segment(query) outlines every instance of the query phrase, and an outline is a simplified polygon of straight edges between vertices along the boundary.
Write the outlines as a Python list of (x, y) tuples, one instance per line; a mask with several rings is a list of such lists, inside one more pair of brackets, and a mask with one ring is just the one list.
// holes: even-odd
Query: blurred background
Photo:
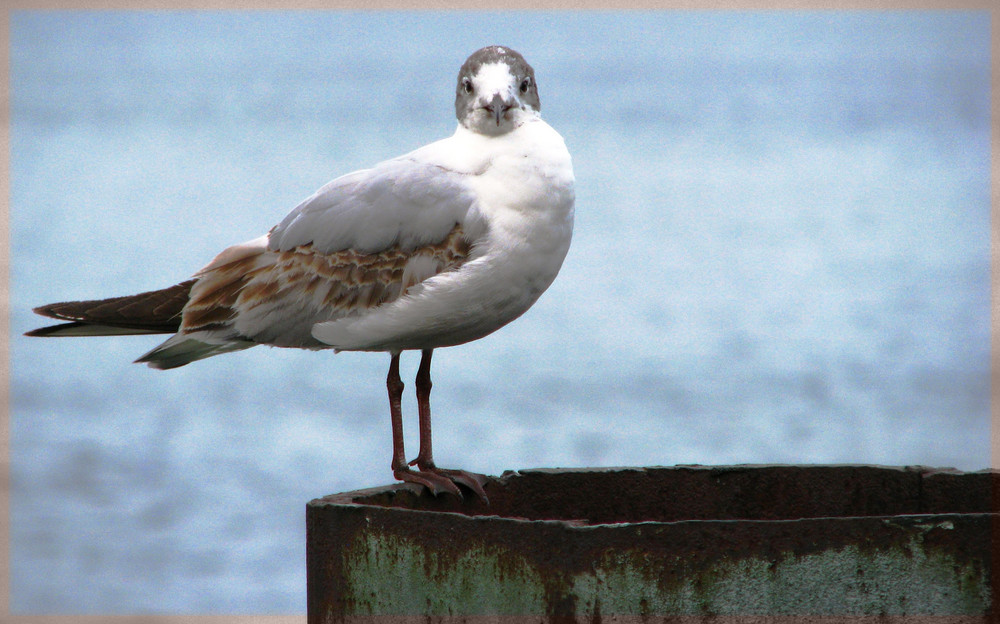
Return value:
[[(157, 337), (40, 340), (20, 336), (45, 322), (30, 307), (54, 301), (115, 296), (168, 286), (186, 278), (226, 246), (257, 237), (327, 180), (451, 134), (454, 81), (465, 56), (484, 45), (500, 43), (520, 51), (536, 69), (544, 118), (564, 136), (574, 159), (578, 185), (575, 241), (558, 280), (526, 316), (484, 340), (434, 354), (435, 456), (441, 465), (492, 474), (529, 467), (763, 463), (920, 464), (974, 470), (989, 466), (989, 106), (989, 16), (987, 12), (653, 13), (13, 12), (11, 16), (11, 488), (11, 605), (14, 613), (300, 613), (305, 611), (304, 506), (312, 497), (391, 483), (385, 355), (294, 351), (261, 347), (164, 372), (129, 363), (162, 340)], [(417, 452), (412, 383), (419, 357), (403, 354), (409, 456)]]

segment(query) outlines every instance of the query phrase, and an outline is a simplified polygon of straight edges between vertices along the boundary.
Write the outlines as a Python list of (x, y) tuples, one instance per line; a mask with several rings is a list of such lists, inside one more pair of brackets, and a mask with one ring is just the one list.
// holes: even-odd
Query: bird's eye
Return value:
[(520, 90), (521, 94), (525, 94), (527, 93), (530, 86), (530, 79), (526, 78), (521, 82), (520, 86)]
[(472, 94), (474, 89), (472, 83), (468, 78), (463, 78), (462, 85), (463, 89), (466, 94)]

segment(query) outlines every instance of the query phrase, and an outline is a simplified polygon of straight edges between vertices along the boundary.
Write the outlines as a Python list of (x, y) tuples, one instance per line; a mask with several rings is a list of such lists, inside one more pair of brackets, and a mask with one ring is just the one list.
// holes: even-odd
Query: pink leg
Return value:
[(391, 357), (391, 361), (387, 379), (387, 386), (389, 398), (393, 446), (392, 468), (394, 472), (406, 467), (402, 421), (401, 401), (404, 385), (399, 375), (399, 353), (394, 353)]
[(405, 459), (404, 440), (402, 422), (401, 400), (404, 387), (399, 375), (399, 353), (393, 353), (387, 378), (387, 386), (389, 398), (393, 445), (393, 456), (391, 465), (394, 477), (399, 480), (418, 484), (427, 487), (435, 496), (444, 490), (462, 498), (460, 490), (449, 478), (430, 472), (418, 471), (411, 471)]
[(419, 449), (418, 456), (408, 464), (416, 465), (422, 470), (431, 470), (435, 468), (432, 450), (431, 418), (430, 411), (430, 393), (432, 386), (430, 375), (430, 369), (432, 350), (423, 350), (422, 355), (415, 382), (418, 406), (419, 426)]
[(419, 451), (417, 457), (408, 464), (417, 466), (421, 474), (430, 473), (442, 476), (467, 487), (477, 494), (482, 500), (489, 502), (483, 488), (487, 480), (483, 475), (457, 470), (449, 470), (437, 468), (434, 463), (432, 449), (431, 417), (430, 406), (430, 393), (432, 386), (430, 371), (431, 361), (433, 350), (428, 349), (423, 351), (416, 379), (416, 389), (419, 419)]

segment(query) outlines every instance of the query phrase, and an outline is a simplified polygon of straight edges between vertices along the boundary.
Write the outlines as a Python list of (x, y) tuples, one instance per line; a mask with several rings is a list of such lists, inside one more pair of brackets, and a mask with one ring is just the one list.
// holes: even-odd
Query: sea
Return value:
[[(544, 119), (563, 135), (574, 160), (577, 196), (574, 242), (558, 279), (526, 315), (484, 340), (434, 352), (434, 453), (439, 464), (490, 474), (537, 467), (771, 464), (866, 464), (987, 469), (990, 457), (990, 19), (988, 11), (838, 12), (667, 12), (15, 11), (10, 16), (10, 606), (14, 614), (287, 614), (305, 612), (305, 504), (320, 496), (391, 483), (386, 354), (316, 352), (260, 347), (163, 372), (130, 363), (163, 337), (27, 339), (22, 333), (46, 323), (31, 307), (55, 301), (110, 297), (165, 287), (188, 278), (224, 247), (258, 237), (326, 181), (452, 134), (454, 82), (464, 58), (481, 46), (503, 43), (521, 52), (535, 69)], [(407, 454), (416, 453), (415, 353), (403, 353)]]

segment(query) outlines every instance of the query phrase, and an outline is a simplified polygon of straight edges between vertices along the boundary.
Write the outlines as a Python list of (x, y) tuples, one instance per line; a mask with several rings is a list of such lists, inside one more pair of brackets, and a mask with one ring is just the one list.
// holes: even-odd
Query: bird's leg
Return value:
[(409, 469), (405, 456), (402, 417), (401, 402), (404, 385), (399, 375), (399, 353), (392, 353), (387, 380), (387, 387), (389, 398), (393, 445), (393, 456), (391, 465), (394, 477), (399, 480), (418, 484), (427, 487), (435, 496), (445, 490), (461, 498), (461, 493), (457, 486), (449, 478), (430, 472), (415, 472)]
[(432, 350), (423, 350), (420, 363), (415, 381), (418, 409), (419, 425), (419, 449), (417, 457), (408, 464), (417, 465), (420, 470), (432, 470), (436, 468), (433, 458), (432, 451), (431, 417), (430, 412), (430, 393), (432, 386), (430, 374), (430, 369)]
[(387, 386), (389, 398), (393, 446), (392, 468), (394, 472), (405, 468), (406, 464), (403, 435), (401, 402), (404, 385), (399, 375), (399, 353), (394, 353), (391, 357), (390, 367), (387, 378)]
[(419, 422), (419, 449), (417, 457), (408, 464), (417, 466), (421, 474), (431, 473), (443, 476), (450, 480), (466, 486), (474, 492), (483, 500), (489, 502), (483, 488), (487, 480), (483, 475), (457, 470), (449, 470), (437, 468), (434, 463), (432, 449), (431, 417), (430, 406), (430, 393), (432, 386), (430, 372), (432, 349), (422, 350), (422, 355), (416, 378), (416, 388)]

